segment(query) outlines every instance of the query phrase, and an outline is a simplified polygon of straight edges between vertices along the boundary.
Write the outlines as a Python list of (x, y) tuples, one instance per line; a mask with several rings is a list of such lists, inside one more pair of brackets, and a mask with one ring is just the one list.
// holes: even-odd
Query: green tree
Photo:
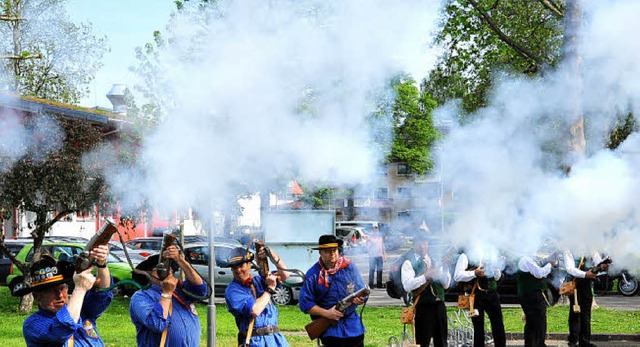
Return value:
[(0, 9), (3, 14), (0, 18), (0, 35), (6, 39), (0, 41), (0, 48), (4, 54), (2, 58), (3, 69), (0, 69), (0, 84), (3, 88), (19, 94), (58, 102), (74, 104), (88, 91), (88, 86), (94, 77), (94, 73), (101, 65), (101, 59), (106, 50), (105, 39), (93, 36), (91, 24), (76, 24), (71, 22), (65, 10), (65, 0), (5, 0), (0, 3)]
[(430, 150), (439, 135), (433, 123), (432, 112), (437, 106), (436, 101), (426, 92), (421, 92), (418, 88), (414, 79), (408, 76), (402, 76), (393, 82), (393, 88), (397, 94), (392, 107), (393, 129), (394, 135), (392, 147), (388, 160), (392, 162), (405, 162), (412, 173), (423, 174), (429, 172), (433, 167), (433, 161)]
[[(112, 199), (108, 194), (104, 180), (96, 171), (86, 169), (83, 157), (87, 152), (97, 148), (103, 142), (103, 136), (99, 128), (87, 122), (65, 119), (51, 115), (36, 115), (24, 118), (24, 127), (30, 132), (30, 138), (16, 145), (24, 146), (24, 154), (0, 175), (0, 210), (4, 219), (8, 218), (15, 209), (34, 213), (36, 217), (32, 234), (34, 241), (34, 255), (32, 262), (39, 259), (41, 246), (45, 235), (54, 224), (70, 213), (93, 210), (97, 203), (105, 213), (111, 211), (106, 207), (111, 206)], [(20, 310), (27, 313), (31, 308), (31, 298), (21, 302)], [(28, 265), (12, 260), (21, 269), (27, 279), (29, 272)], [(0, 250), (8, 251), (0, 241)], [(93, 165), (106, 165), (97, 161)], [(3, 160), (8, 159), (3, 155)]]
[(502, 1), (490, 0), (449, 0), (443, 8), (440, 29), (437, 35), (435, 44), (443, 48), (444, 52), (436, 67), (423, 83), (424, 88), (432, 94), (437, 102), (441, 104), (450, 99), (458, 98), (462, 100), (462, 109), (470, 113), (485, 105), (488, 92), (493, 85), (493, 78), (497, 72), (512, 74), (536, 75), (546, 68), (556, 66), (560, 60), (563, 41), (563, 1), (557, 3), (552, 0), (531, 1), (527, 0)]

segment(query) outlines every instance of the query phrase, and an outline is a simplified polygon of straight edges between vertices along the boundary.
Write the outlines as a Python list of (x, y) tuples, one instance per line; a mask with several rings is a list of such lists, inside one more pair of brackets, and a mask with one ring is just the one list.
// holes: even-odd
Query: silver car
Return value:
[[(232, 250), (239, 246), (234, 243), (215, 243), (214, 250), (216, 265), (214, 275), (214, 289), (216, 297), (223, 297), (227, 286), (233, 281), (233, 274), (231, 268), (219, 266), (226, 264), (228, 257)], [(209, 283), (209, 245), (205, 242), (191, 243), (185, 244), (184, 251), (186, 259), (190, 262), (196, 271)], [(276, 304), (281, 305), (293, 304), (298, 299), (293, 295), (297, 295), (298, 291), (294, 291), (289, 287), (279, 284), (276, 289), (276, 293), (272, 298)], [(254, 276), (258, 274), (254, 268), (251, 272)]]
[[(126, 245), (126, 249), (132, 263), (136, 265), (146, 259), (151, 255), (155, 254), (155, 252), (143, 249), (137, 249), (130, 245)], [(126, 257), (124, 249), (121, 243), (116, 241), (109, 241), (110, 252), (116, 255), (124, 261), (126, 262)]]

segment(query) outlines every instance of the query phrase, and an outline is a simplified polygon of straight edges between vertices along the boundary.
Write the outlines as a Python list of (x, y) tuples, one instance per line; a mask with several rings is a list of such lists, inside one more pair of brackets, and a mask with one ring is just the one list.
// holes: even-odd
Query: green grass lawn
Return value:
[[(129, 318), (129, 298), (117, 298), (98, 321), (98, 328), (107, 346), (136, 346), (135, 329)], [(363, 321), (367, 329), (366, 346), (371, 347), (386, 346), (390, 336), (400, 336), (403, 328), (399, 321), (401, 307), (368, 307), (364, 310)], [(22, 336), (22, 324), (27, 316), (16, 313), (18, 298), (11, 297), (6, 287), (0, 287), (0, 339), (2, 347), (25, 346)], [(593, 312), (592, 321), (592, 333), (640, 334), (640, 311), (617, 311), (600, 308)], [(316, 346), (308, 338), (303, 328), (309, 321), (308, 316), (302, 314), (296, 306), (280, 307), (280, 326), (291, 346)], [(237, 330), (233, 318), (224, 305), (217, 305), (216, 313), (217, 346), (235, 346)], [(567, 332), (568, 306), (558, 306), (548, 309), (548, 332)], [(506, 308), (504, 311), (506, 331), (519, 332), (523, 331), (522, 312), (519, 308)], [(198, 311), (202, 325), (202, 339), (201, 346), (206, 346), (207, 322), (207, 305), (198, 305)]]

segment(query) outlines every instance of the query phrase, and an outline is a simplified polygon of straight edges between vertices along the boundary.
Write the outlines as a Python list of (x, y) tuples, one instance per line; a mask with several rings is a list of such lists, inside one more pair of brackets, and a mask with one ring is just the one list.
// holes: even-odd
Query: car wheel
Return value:
[[(118, 297), (124, 295), (124, 293), (122, 288), (120, 285), (113, 287), (111, 291), (114, 297)], [(117, 283), (121, 280), (114, 278), (113, 279), (113, 283)]]
[(18, 285), (22, 285), (23, 279), (22, 275), (14, 278), (11, 281), (8, 285), (10, 291), (13, 296), (15, 296), (14, 293), (15, 287)]
[(275, 293), (272, 297), (273, 301), (278, 305), (287, 305), (293, 303), (293, 294), (292, 289), (281, 284), (279, 284), (275, 289)]
[(618, 291), (624, 296), (631, 296), (635, 295), (638, 291), (639, 287), (638, 281), (635, 277), (629, 276), (627, 273), (625, 277), (626, 278), (626, 282), (623, 278), (618, 278)]

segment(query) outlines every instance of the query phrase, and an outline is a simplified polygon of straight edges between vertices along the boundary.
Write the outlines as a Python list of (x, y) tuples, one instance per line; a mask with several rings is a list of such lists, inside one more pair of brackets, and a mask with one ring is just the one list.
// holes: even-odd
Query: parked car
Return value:
[[(127, 253), (132, 263), (136, 265), (143, 261), (151, 255), (156, 253), (148, 250), (137, 249), (132, 246), (125, 244)], [(111, 253), (117, 256), (121, 259), (126, 262), (126, 257), (123, 245), (118, 241), (109, 241), (109, 248)]]
[(143, 250), (155, 253), (159, 252), (162, 246), (163, 237), (159, 236), (157, 237), (142, 237), (133, 239), (126, 242), (125, 244), (139, 250)]
[[(0, 251), (0, 285), (4, 286), (8, 286), (7, 277), (10, 273), (10, 270), (12, 263), (10, 259), (4, 252)], [(23, 239), (19, 240), (6, 239), (5, 244), (12, 253), (16, 254), (27, 244), (32, 242), (32, 240)]]
[[(162, 246), (163, 238), (162, 236), (155, 236), (153, 237), (142, 237), (133, 239), (126, 242), (125, 244), (137, 249), (141, 250), (145, 250), (154, 254), (160, 251)], [(184, 241), (185, 245), (196, 242), (208, 242), (208, 237), (205, 235), (184, 235)], [(217, 243), (232, 244), (238, 247), (242, 247), (242, 244), (237, 240), (232, 238), (220, 236), (214, 236), (214, 242)]]
[[(74, 261), (74, 256), (78, 256), (84, 249), (84, 244), (60, 241), (45, 240), (42, 246), (42, 250), (45, 250), (54, 256), (55, 259), (60, 260)], [(132, 270), (130, 266), (115, 255), (110, 253), (107, 259), (107, 265), (115, 282), (132, 278)], [(13, 293), (16, 286), (23, 282), (23, 273), (19, 268), (12, 264), (10, 269), (10, 273), (6, 280), (11, 291)], [(30, 262), (33, 256), (33, 243), (29, 243), (24, 245), (20, 251), (16, 254), (16, 258), (21, 261), (26, 263)], [(124, 288), (119, 286), (113, 289), (114, 295), (131, 294), (136, 288), (127, 284)]]
[[(239, 246), (235, 243), (215, 243), (214, 247), (215, 261), (216, 265), (214, 273), (214, 295), (218, 297), (223, 297), (226, 289), (233, 279), (233, 274), (230, 268), (224, 267), (229, 255), (234, 248)], [(205, 242), (195, 242), (197, 243), (185, 244), (185, 255), (188, 261), (190, 261), (196, 271), (209, 283), (209, 245)], [(275, 303), (281, 305), (294, 304), (297, 300), (299, 291), (293, 290), (290, 286), (279, 284), (276, 289), (276, 294), (272, 296)], [(252, 275), (257, 275), (257, 271), (251, 270)]]

